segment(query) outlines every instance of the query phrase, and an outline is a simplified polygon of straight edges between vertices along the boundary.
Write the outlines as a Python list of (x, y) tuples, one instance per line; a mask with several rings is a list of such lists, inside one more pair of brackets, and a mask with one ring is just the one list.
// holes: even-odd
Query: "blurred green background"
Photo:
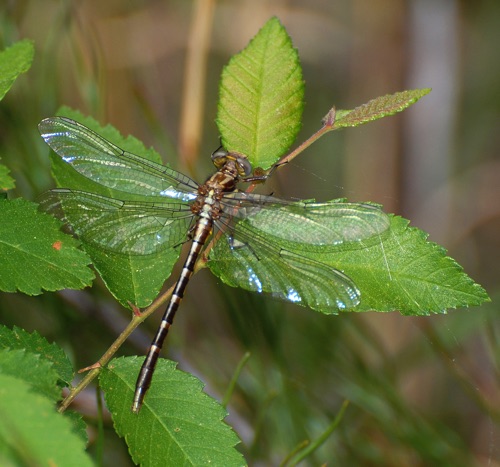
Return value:
[[(202, 181), (213, 171), (209, 155), (219, 145), (215, 121), (219, 75), (232, 54), (240, 51), (271, 15), (278, 15), (300, 53), (306, 85), (306, 107), (299, 142), (316, 130), (330, 106), (350, 109), (374, 97), (405, 89), (433, 87), (432, 93), (402, 114), (324, 137), (276, 176), (266, 189), (284, 197), (328, 199), (344, 196), (351, 201), (373, 201), (406, 218), (443, 246), (490, 295), (493, 302), (477, 309), (452, 311), (446, 315), (414, 318), (382, 313), (351, 314), (331, 317), (224, 286), (205, 269), (193, 279), (164, 354), (207, 383), (206, 391), (220, 399), (242, 354), (252, 352), (230, 403), (228, 420), (243, 440), (241, 447), (250, 465), (278, 465), (301, 441), (317, 438), (331, 423), (345, 398), (351, 401), (339, 428), (317, 452), (301, 465), (454, 466), (500, 466), (499, 323), (496, 306), (500, 273), (500, 131), (500, 2), (496, 0), (462, 1), (331, 0), (289, 1), (254, 0), (222, 1), (6, 1), (0, 3), (0, 47), (24, 38), (35, 40), (36, 54), (32, 69), (19, 79), (0, 105), (0, 155), (18, 184), (10, 195), (32, 199), (52, 186), (47, 148), (38, 134), (37, 123), (64, 103), (153, 145), (170, 165)], [(39, 297), (0, 293), (0, 321), (35, 331), (64, 347), (79, 368), (95, 362), (129, 321), (130, 312), (119, 307), (98, 280), (91, 290), (44, 294)], [(125, 444), (114, 436), (108, 416), (104, 465), (129, 465)], [(120, 352), (124, 354), (144, 354), (160, 317), (150, 318)], [(94, 390), (89, 389), (75, 401), (90, 423), (91, 453), (94, 449), (96, 417)]]

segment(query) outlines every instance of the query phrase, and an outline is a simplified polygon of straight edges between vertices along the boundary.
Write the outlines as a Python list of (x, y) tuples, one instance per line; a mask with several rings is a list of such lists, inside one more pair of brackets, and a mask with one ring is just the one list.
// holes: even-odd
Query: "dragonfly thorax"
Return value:
[[(212, 189), (216, 191), (227, 192), (231, 192), (235, 190), (236, 186), (240, 179), (240, 174), (241, 168), (235, 160), (227, 160), (225, 164), (204, 183), (208, 190)], [(199, 188), (198, 192), (200, 192)]]
[[(224, 195), (226, 193), (235, 191), (239, 180), (242, 167), (235, 158), (226, 158), (223, 166), (206, 181), (205, 184), (199, 186), (197, 191), (198, 195), (196, 199), (191, 206), (191, 211), (198, 216), (207, 217), (214, 219), (219, 218), (222, 211), (221, 203), (220, 202)], [(216, 159), (220, 162), (220, 158)]]

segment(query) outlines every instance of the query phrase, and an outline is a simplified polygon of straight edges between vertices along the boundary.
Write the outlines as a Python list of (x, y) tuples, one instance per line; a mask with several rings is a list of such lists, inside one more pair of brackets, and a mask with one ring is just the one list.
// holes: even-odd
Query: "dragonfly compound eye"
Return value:
[(237, 162), (239, 167), (239, 172), (242, 174), (246, 177), (251, 175), (252, 173), (252, 167), (250, 163), (246, 157), (244, 156), (237, 156), (236, 159)]
[(218, 168), (221, 168), (227, 161), (227, 157), (229, 153), (225, 150), (221, 148), (213, 152), (211, 156), (213, 164)]

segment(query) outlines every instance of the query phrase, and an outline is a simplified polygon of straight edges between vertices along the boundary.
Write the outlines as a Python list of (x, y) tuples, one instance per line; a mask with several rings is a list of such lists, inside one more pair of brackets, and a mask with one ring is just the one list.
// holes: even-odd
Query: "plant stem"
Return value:
[(82, 380), (74, 387), (71, 390), (69, 394), (62, 402), (58, 410), (60, 413), (64, 412), (76, 397), (100, 372), (102, 367), (106, 365), (125, 341), (136, 328), (171, 297), (174, 285), (172, 286), (140, 314), (134, 314), (132, 319), (128, 325), (98, 361)]
[(349, 401), (345, 400), (342, 405), (336, 417), (323, 433), (314, 441), (309, 444), (290, 461), (289, 465), (292, 466), (296, 465), (303, 460), (322, 445), (335, 430), (337, 428), (341, 421), (349, 403)]
[(280, 159), (276, 165), (279, 166), (288, 163), (296, 157), (302, 152), (326, 133), (334, 129), (335, 117), (335, 110), (333, 107), (324, 118), (322, 127), (297, 147), (297, 148), (287, 155)]

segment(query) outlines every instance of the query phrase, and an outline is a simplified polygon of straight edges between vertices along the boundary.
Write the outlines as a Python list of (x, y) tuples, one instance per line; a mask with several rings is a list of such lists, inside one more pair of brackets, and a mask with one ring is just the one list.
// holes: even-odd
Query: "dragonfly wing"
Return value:
[(360, 292), (350, 278), (338, 270), (326, 264), (311, 259), (268, 241), (244, 222), (236, 225), (230, 242), (221, 239), (211, 252), (209, 265), (215, 274), (230, 285), (258, 292), (268, 292), (281, 299), (305, 306), (327, 313), (342, 311), (354, 308), (359, 302)]
[(264, 195), (237, 193), (235, 197), (229, 199), (225, 202), (231, 205), (230, 213), (239, 218), (246, 218), (248, 223), (263, 233), (273, 236), (285, 241), (295, 243), (304, 249), (308, 246), (332, 246), (349, 244), (350, 247), (372, 237), (377, 237), (389, 229), (390, 223), (388, 216), (377, 206), (368, 204), (352, 203), (333, 201), (322, 203), (300, 201), (292, 202)]
[(94, 181), (109, 188), (135, 194), (164, 196), (188, 201), (197, 197), (192, 192), (197, 190), (198, 184), (187, 176), (167, 167), (128, 152), (124, 151), (86, 127), (70, 119), (62, 117), (45, 118), (39, 125), (39, 131), (46, 142), (64, 161), (72, 166), (77, 172)]
[(102, 249), (124, 254), (149, 255), (180, 243), (185, 239), (186, 233), (193, 216), (188, 206), (182, 203), (125, 201), (109, 198), (95, 194), (79, 191), (64, 189), (49, 190), (40, 200), (40, 206), (42, 210), (52, 213), (66, 224), (74, 234), (84, 241), (93, 244)]

